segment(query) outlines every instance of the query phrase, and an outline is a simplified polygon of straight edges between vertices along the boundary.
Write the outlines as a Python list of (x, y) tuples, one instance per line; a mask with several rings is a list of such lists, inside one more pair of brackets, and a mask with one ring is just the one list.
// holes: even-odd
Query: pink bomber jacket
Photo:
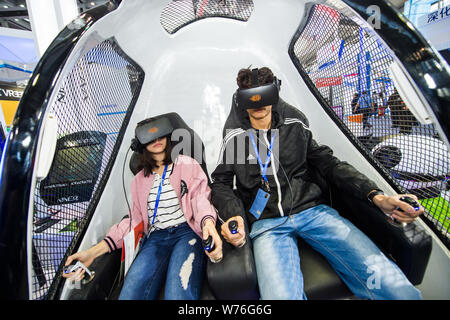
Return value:
[[(173, 170), (169, 178), (170, 183), (178, 197), (181, 209), (189, 225), (198, 236), (202, 239), (202, 226), (203, 220), (207, 217), (212, 217), (215, 222), (217, 217), (216, 211), (210, 201), (210, 196), (211, 190), (209, 186), (207, 177), (203, 170), (197, 161), (190, 157), (180, 154), (174, 162)], [(154, 174), (145, 177), (142, 169), (133, 179), (131, 185), (132, 206), (130, 214), (132, 218), (132, 229), (142, 221), (144, 224), (144, 232), (148, 233), (148, 211), (147, 204), (148, 198), (154, 179)], [(122, 248), (122, 241), (125, 236), (130, 230), (130, 218), (126, 218), (121, 221), (110, 228), (104, 240), (107, 242), (110, 252)]]

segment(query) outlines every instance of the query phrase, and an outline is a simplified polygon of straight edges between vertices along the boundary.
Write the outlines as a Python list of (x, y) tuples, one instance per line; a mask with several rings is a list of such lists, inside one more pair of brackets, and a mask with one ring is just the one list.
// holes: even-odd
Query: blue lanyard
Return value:
[(159, 184), (157, 196), (156, 198), (154, 212), (152, 221), (152, 225), (153, 225), (156, 215), (159, 204), (160, 197), (162, 189), (162, 186), (164, 181), (168, 166), (168, 164), (166, 164), (161, 180), (160, 184)]
[(253, 147), (255, 151), (260, 168), (262, 177), (267, 184), (268, 180), (266, 176), (266, 172), (268, 167), (268, 165), (271, 160), (271, 153), (274, 140), (275, 136), (275, 133), (272, 135), (271, 142), (269, 146), (269, 150), (266, 159), (264, 166), (263, 167), (262, 161), (259, 154), (255, 140), (252, 133), (250, 131), (250, 136), (252, 143)]

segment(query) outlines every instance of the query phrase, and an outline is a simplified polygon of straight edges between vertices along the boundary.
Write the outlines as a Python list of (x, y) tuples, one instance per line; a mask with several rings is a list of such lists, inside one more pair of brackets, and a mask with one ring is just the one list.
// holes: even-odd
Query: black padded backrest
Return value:
[[(173, 112), (156, 116), (153, 118), (157, 119), (165, 117), (170, 121), (174, 129), (185, 129), (189, 132), (191, 145), (190, 150), (182, 149), (179, 154), (183, 154), (191, 157), (195, 159), (201, 166), (206, 175), (209, 179), (205, 158), (204, 145), (198, 134), (191, 128), (189, 127), (179, 114)], [(139, 162), (140, 154), (136, 152), (133, 152), (129, 164), (130, 169), (135, 176), (140, 170), (139, 166)], [(201, 146), (201, 153), (194, 152), (194, 146)], [(183, 142), (182, 138), (181, 140), (174, 143), (174, 149), (178, 144)]]

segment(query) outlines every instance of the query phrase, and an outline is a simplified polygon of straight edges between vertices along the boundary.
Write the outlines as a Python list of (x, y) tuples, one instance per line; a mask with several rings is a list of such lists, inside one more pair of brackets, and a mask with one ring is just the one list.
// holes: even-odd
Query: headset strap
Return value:
[(252, 68), (252, 87), (256, 87), (259, 86), (258, 75), (258, 68), (254, 68), (253, 70)]

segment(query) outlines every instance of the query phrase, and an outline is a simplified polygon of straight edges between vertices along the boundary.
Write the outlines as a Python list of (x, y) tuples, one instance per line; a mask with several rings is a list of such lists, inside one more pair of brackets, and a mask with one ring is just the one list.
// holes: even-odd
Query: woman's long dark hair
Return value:
[[(144, 176), (146, 177), (150, 175), (152, 173), (153, 169), (158, 167), (155, 159), (153, 159), (152, 155), (144, 146), (142, 154), (140, 156), (140, 161), (138, 169), (140, 170), (144, 169)], [(163, 163), (164, 165), (172, 163), (171, 155), (173, 146), (172, 143), (171, 139), (171, 135), (167, 135), (169, 136), (165, 136), (166, 138), (165, 159), (164, 157)]]

